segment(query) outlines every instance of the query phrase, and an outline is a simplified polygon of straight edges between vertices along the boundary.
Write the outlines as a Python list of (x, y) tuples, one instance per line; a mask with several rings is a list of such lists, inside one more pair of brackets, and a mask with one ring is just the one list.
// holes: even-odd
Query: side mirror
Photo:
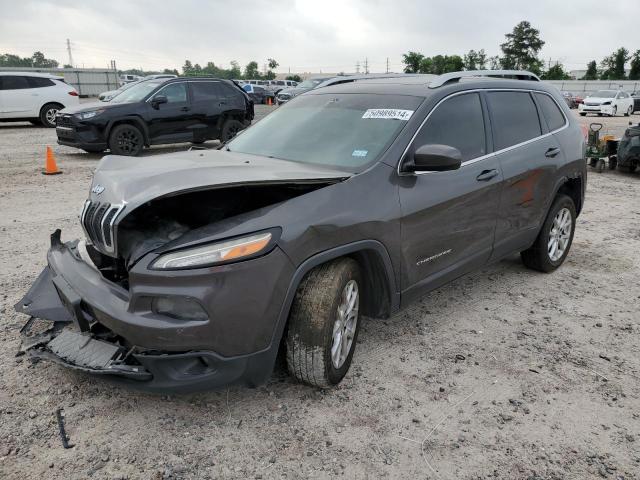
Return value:
[(151, 103), (153, 108), (155, 109), (159, 109), (159, 105), (162, 104), (168, 103), (168, 100), (166, 96), (162, 95), (158, 95), (153, 98)]
[(445, 171), (456, 170), (460, 168), (462, 161), (462, 156), (459, 150), (451, 146), (438, 144), (426, 144), (416, 149), (413, 155), (413, 161), (407, 163), (405, 167), (407, 171)]

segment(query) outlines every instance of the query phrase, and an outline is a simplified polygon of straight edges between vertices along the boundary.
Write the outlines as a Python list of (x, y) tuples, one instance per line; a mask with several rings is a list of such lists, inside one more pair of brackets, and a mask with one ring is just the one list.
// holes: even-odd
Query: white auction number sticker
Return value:
[(368, 109), (362, 116), (363, 119), (390, 119), (408, 121), (414, 112), (415, 111), (410, 110), (394, 109)]

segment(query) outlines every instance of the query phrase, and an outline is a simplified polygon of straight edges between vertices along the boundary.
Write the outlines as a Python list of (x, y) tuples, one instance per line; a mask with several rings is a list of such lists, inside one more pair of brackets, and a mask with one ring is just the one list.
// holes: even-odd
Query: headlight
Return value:
[(264, 251), (271, 242), (272, 237), (272, 233), (267, 232), (256, 234), (231, 240), (177, 251), (164, 254), (160, 256), (151, 264), (150, 268), (155, 269), (182, 269), (202, 267), (207, 266), (234, 261), (253, 256)]
[(611, 103), (613, 102), (610, 101), (602, 103), (602, 105), (611, 105)]
[(89, 119), (94, 117), (98, 115), (104, 111), (105, 110), (93, 110), (95, 111), (91, 111), (78, 113), (75, 116), (80, 119), (83, 120)]

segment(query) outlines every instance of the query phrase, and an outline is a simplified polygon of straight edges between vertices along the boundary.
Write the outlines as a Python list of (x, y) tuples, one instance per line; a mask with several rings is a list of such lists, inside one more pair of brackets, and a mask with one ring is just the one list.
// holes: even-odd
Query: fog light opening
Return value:
[(198, 320), (202, 321), (208, 319), (208, 315), (201, 305), (194, 298), (177, 296), (175, 297), (155, 297), (152, 302), (152, 311), (157, 314), (162, 315), (181, 320)]

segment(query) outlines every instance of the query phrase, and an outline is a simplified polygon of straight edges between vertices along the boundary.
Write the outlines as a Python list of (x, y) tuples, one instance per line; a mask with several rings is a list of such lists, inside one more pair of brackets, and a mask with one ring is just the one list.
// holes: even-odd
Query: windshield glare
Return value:
[(596, 98), (613, 98), (615, 97), (617, 92), (616, 91), (608, 90), (602, 90), (596, 92), (591, 95), (591, 97)]
[(340, 94), (323, 94), (319, 95), (304, 95), (294, 99), (245, 131), (226, 146), (229, 151), (263, 156), (336, 168), (352, 172), (362, 171), (365, 167), (376, 161), (389, 146), (407, 123), (408, 119), (422, 102), (422, 98), (398, 95)]
[(302, 88), (312, 89), (313, 88), (319, 84), (326, 80), (327, 79), (309, 79), (311, 80), (306, 80), (298, 84), (297, 87)]
[(110, 103), (124, 103), (137, 102), (142, 100), (152, 91), (157, 87), (166, 81), (161, 79), (159, 80), (155, 80), (143, 81), (128, 89), (123, 91), (112, 99)]

